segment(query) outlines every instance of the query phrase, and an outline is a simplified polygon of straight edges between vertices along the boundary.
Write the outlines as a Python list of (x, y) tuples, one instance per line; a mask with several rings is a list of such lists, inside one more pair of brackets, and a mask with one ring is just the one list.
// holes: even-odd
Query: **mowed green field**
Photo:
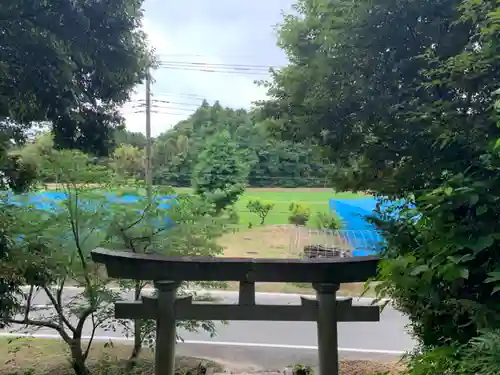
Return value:
[[(275, 204), (265, 221), (266, 225), (288, 224), (289, 206), (293, 201), (309, 208), (311, 213), (311, 218), (309, 225), (313, 225), (315, 215), (319, 212), (329, 212), (329, 198), (346, 199), (357, 199), (369, 196), (361, 193), (336, 192), (332, 189), (324, 188), (247, 188), (236, 204), (236, 209), (240, 217), (240, 223), (242, 227), (248, 227), (250, 223), (253, 228), (260, 223), (260, 219), (254, 214), (248, 211), (247, 205), (250, 200), (260, 200), (265, 202)], [(192, 193), (192, 188), (173, 188), (177, 193)], [(59, 187), (55, 184), (47, 184), (46, 189), (52, 191), (59, 190), (60, 186)]]
[[(329, 212), (329, 198), (348, 199), (356, 199), (366, 197), (368, 195), (351, 193), (336, 193), (332, 189), (318, 188), (250, 188), (245, 191), (236, 204), (237, 211), (240, 216), (240, 225), (247, 225), (250, 223), (254, 226), (258, 225), (260, 220), (256, 215), (248, 211), (247, 205), (250, 200), (260, 200), (265, 202), (274, 204), (274, 207), (266, 219), (265, 225), (288, 224), (289, 209), (290, 203), (295, 202), (305, 206), (309, 207), (312, 219), (317, 212)], [(190, 188), (176, 188), (175, 190), (181, 193), (188, 193), (192, 191)]]

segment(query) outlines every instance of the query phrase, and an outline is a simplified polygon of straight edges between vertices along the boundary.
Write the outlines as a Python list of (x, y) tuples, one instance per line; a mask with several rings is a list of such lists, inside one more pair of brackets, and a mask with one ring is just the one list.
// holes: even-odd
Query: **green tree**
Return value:
[[(106, 212), (102, 207), (92, 210), (86, 209), (87, 202), (100, 195), (89, 195), (83, 186), (67, 183), (65, 187), (65, 198), (58, 202), (42, 202), (46, 209), (38, 209), (29, 202), (29, 197), (18, 196), (17, 199), (23, 206), (11, 205), (6, 197), (1, 211), (5, 209), (13, 216), (4, 224), (4, 236), (10, 239), (9, 250), (0, 260), (2, 280), (11, 280), (10, 288), (1, 294), (2, 310), (2, 324), (18, 324), (35, 328), (48, 328), (56, 331), (68, 346), (72, 367), (76, 375), (86, 375), (90, 373), (85, 363), (93, 340), (85, 344), (82, 339), (84, 325), (91, 328), (91, 333), (109, 323), (113, 313), (113, 303), (120, 297), (107, 288), (107, 282), (97, 271), (97, 267), (89, 260), (90, 250), (99, 244), (103, 237), (97, 229), (102, 222), (102, 213)], [(42, 314), (36, 310), (33, 303), (37, 289), (42, 289), (49, 299), (52, 309)], [(84, 290), (68, 299), (63, 292), (70, 281)], [(29, 285), (29, 292), (21, 292), (19, 285)]]
[(247, 209), (251, 212), (257, 215), (260, 219), (260, 225), (263, 225), (267, 216), (274, 207), (274, 204), (265, 202), (263, 202), (260, 200), (250, 200), (247, 204)]
[(220, 213), (225, 208), (235, 203), (239, 197), (244, 191), (248, 177), (248, 167), (243, 161), (238, 146), (231, 138), (229, 132), (221, 132), (214, 135), (207, 143), (205, 150), (200, 154), (193, 173), (193, 181), (192, 183), (196, 193), (204, 197), (215, 206), (216, 213)]
[(10, 1), (3, 5), (0, 11), (0, 33), (2, 37), (2, 47), (0, 54), (0, 121), (14, 129), (21, 131), (30, 127), (33, 121), (48, 121), (54, 133), (56, 146), (81, 149), (98, 154), (106, 154), (109, 150), (112, 129), (121, 122), (116, 108), (129, 98), (129, 94), (135, 85), (142, 82), (150, 57), (143, 33), (138, 27), (142, 19), (141, 0), (122, 0), (110, 2), (84, 1), (27, 0), (20, 2)]
[(144, 174), (145, 158), (144, 151), (134, 146), (126, 144), (123, 144), (115, 149), (111, 157), (111, 165), (117, 175), (122, 178), (131, 178), (142, 179)]
[[(171, 188), (154, 190), (152, 204), (144, 194), (143, 184), (129, 184), (125, 186), (121, 185), (110, 188), (116, 193), (117, 199), (106, 204), (108, 215), (104, 223), (106, 227), (106, 238), (102, 245), (108, 248), (122, 250), (128, 250), (135, 253), (153, 253), (174, 256), (213, 256), (220, 255), (223, 251), (222, 247), (215, 242), (227, 229), (228, 220), (205, 214), (211, 211), (211, 205), (200, 197), (184, 194), (175, 194), (175, 202), (164, 198), (169, 196), (173, 198), (174, 192)], [(129, 360), (129, 366), (133, 367), (140, 356), (143, 346), (147, 345), (153, 348), (155, 340), (155, 321), (146, 321), (134, 320), (132, 330), (126, 325), (126, 333), (134, 336), (134, 343)], [(215, 324), (210, 321), (178, 321), (178, 326), (185, 330), (192, 331), (203, 329), (211, 335), (215, 335)], [(140, 301), (142, 292), (145, 286), (152, 284), (152, 280), (144, 280), (132, 281), (121, 280), (120, 285), (125, 290), (133, 290), (135, 300)], [(197, 283), (183, 283), (180, 289), (180, 295), (191, 295), (196, 299), (196, 295), (193, 291), (201, 286)], [(123, 201), (119, 199), (125, 195), (137, 197), (135, 201)], [(215, 283), (203, 283), (202, 288), (219, 286)]]
[(295, 142), (272, 139), (267, 129), (267, 121), (256, 122), (252, 112), (222, 108), (217, 102), (212, 106), (205, 102), (199, 108), (189, 119), (180, 122), (171, 129), (156, 138), (153, 145), (154, 182), (160, 184), (180, 186), (189, 186), (192, 178), (192, 173), (199, 154), (205, 147), (207, 142), (214, 134), (225, 131), (229, 132), (233, 140), (239, 145), (243, 161), (249, 165), (250, 172), (248, 182), (250, 186), (262, 187), (269, 186), (295, 187), (312, 186), (324, 186), (327, 168), (327, 164), (322, 156), (318, 147), (311, 142)]
[(289, 66), (275, 73), (269, 85), (270, 100), (261, 104), (261, 116), (272, 116), (276, 135), (297, 140), (315, 139), (336, 163), (336, 175), (331, 183), (338, 189), (367, 190), (382, 196), (405, 198), (408, 207), (399, 208), (399, 215), (382, 214), (382, 218), (375, 219), (387, 242), (382, 254), (380, 291), (393, 299), (395, 306), (410, 317), (412, 330), (421, 345), (421, 355), (409, 364), (413, 375), (429, 375), (453, 370), (451, 363), (464, 358), (464, 348), (484, 329), (493, 331), (499, 328), (498, 277), (499, 262), (497, 217), (499, 213), (498, 154), (495, 143), (500, 136), (493, 92), (497, 89), (500, 76), (500, 14), (498, 2), (485, 0), (404, 1), (378, 0), (370, 2), (336, 0), (304, 1), (297, 2), (296, 15), (287, 16), (280, 30), (280, 43), (291, 59)]
[(145, 135), (140, 132), (132, 132), (125, 129), (115, 129), (114, 136), (114, 144), (118, 147), (124, 144), (131, 145), (140, 149), (144, 149), (146, 145), (147, 141)]
[[(65, 155), (51, 165), (64, 183), (58, 185), (65, 197), (59, 201), (41, 200), (42, 208), (35, 207), (27, 196), (16, 197), (22, 206), (12, 204), (4, 193), (0, 218), (11, 218), (0, 221), (3, 238), (8, 239), (8, 250), (0, 259), (0, 279), (9, 289), (0, 290), (1, 315), (0, 325), (20, 324), (34, 328), (54, 329), (68, 346), (72, 366), (76, 375), (86, 375), (90, 373), (86, 362), (92, 341), (82, 342), (83, 327), (90, 327), (92, 333), (97, 329), (115, 329), (118, 323), (128, 335), (131, 331), (130, 322), (118, 322), (113, 319), (113, 303), (122, 297), (110, 289), (110, 280), (102, 276), (98, 266), (90, 260), (90, 250), (102, 246), (141, 253), (155, 252), (170, 255), (218, 255), (223, 250), (215, 241), (226, 229), (226, 219), (207, 215), (211, 208), (209, 203), (198, 197), (182, 195), (176, 197), (175, 204), (165, 205), (164, 195), (171, 195), (173, 191), (157, 191), (151, 204), (143, 193), (143, 187), (139, 185), (128, 186), (107, 184), (106, 188), (115, 193), (113, 198), (102, 194), (103, 187), (93, 188), (81, 181), (109, 181), (111, 177), (108, 172), (91, 163), (88, 158), (80, 157), (79, 152), (64, 150)], [(144, 322), (136, 321), (134, 333), (136, 340), (131, 356), (131, 365), (136, 361), (143, 343), (154, 342), (154, 322)], [(38, 288), (43, 289), (48, 297), (53, 308), (48, 314), (37, 314), (34, 304), (35, 292)], [(178, 322), (180, 327), (192, 331), (203, 329), (211, 334), (215, 334), (215, 325), (209, 321)], [(127, 291), (133, 290), (138, 301), (143, 287), (152, 280), (122, 282), (121, 286)], [(64, 289), (71, 282), (84, 290), (77, 295), (64, 295)], [(185, 284), (181, 287), (181, 293), (185, 295), (197, 287), (197, 283)], [(121, 200), (122, 196), (132, 194), (138, 198), (135, 202)], [(29, 285), (29, 292), (23, 292), (19, 285)]]
[[(338, 0), (334, 1), (320, 0), (312, 2), (303, 0), (297, 3), (295, 15), (287, 15), (279, 31), (279, 43), (289, 57), (291, 64), (275, 73), (269, 85), (270, 100), (261, 104), (261, 116), (274, 118), (274, 131), (282, 137), (297, 140), (313, 140), (319, 143), (337, 167), (332, 183), (337, 190), (363, 190), (391, 196), (403, 196), (437, 186), (446, 179), (447, 171), (464, 171), (472, 165), (491, 138), (500, 133), (491, 117), (492, 94), (500, 77), (496, 47), (476, 48), (477, 43), (484, 44), (475, 27), (485, 22), (487, 15), (495, 6), (493, 2), (452, 0), (419, 2), (415, 1), (378, 0), (373, 2)], [(479, 17), (476, 21), (464, 15), (467, 9)]]
[[(108, 2), (82, 1), (27, 0), (22, 2), (10, 1), (2, 5), (0, 12), (0, 33), (3, 37), (0, 58), (0, 187), (11, 189), (17, 192), (27, 190), (36, 176), (36, 169), (17, 155), (9, 154), (15, 144), (18, 148), (26, 138), (26, 133), (34, 123), (46, 122), (51, 125), (56, 146), (79, 148), (98, 154), (107, 154), (110, 148), (109, 135), (112, 129), (120, 124), (121, 119), (116, 110), (117, 106), (126, 101), (132, 88), (143, 80), (145, 67), (150, 64), (150, 58), (143, 34), (138, 27), (142, 18), (141, 1), (129, 0)], [(1, 222), (4, 229), (0, 234), (0, 262), (15, 258), (23, 259), (26, 250), (10, 235), (17, 230), (19, 210), (6, 202), (1, 208), (6, 214), (1, 218), (12, 222)], [(3, 301), (13, 300), (12, 296), (25, 281), (20, 273), (3, 274), (0, 280), (0, 317), (9, 316), (12, 311)]]

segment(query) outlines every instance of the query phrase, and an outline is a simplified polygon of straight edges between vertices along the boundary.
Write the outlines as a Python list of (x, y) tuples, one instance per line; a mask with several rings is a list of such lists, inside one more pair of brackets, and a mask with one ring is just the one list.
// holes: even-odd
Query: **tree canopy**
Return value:
[(287, 16), (279, 29), (279, 44), (291, 59), (288, 66), (276, 72), (268, 84), (271, 100), (261, 103), (261, 116), (275, 118), (273, 130), (285, 139), (300, 141), (311, 138), (321, 144), (338, 167), (332, 183), (341, 190), (367, 190), (388, 196), (401, 196), (439, 185), (449, 173), (477, 168), (478, 157), (500, 133), (494, 119), (492, 93), (497, 87), (500, 76), (500, 56), (497, 42), (491, 37), (499, 17), (493, 12), (497, 6), (496, 1), (448, 0), (439, 1), (387, 0), (366, 1), (327, 0), (309, 1), (299, 0), (295, 6), (296, 14)]
[(111, 130), (122, 122), (116, 110), (117, 106), (127, 100), (133, 87), (144, 79), (146, 67), (151, 61), (143, 32), (139, 29), (142, 19), (141, 0), (120, 0), (108, 2), (93, 0), (76, 1), (32, 0), (18, 1), (10, 0), (0, 8), (0, 33), (3, 37), (0, 52), (0, 121), (14, 131), (29, 127), (34, 122), (48, 121), (54, 133), (56, 146), (80, 149), (97, 154), (105, 154), (110, 150)]
[(500, 372), (498, 357), (494, 353), (500, 341), (500, 328), (498, 296), (500, 289), (500, 238), (497, 218), (500, 213), (499, 155), (500, 135), (497, 96), (500, 79), (500, 4), (493, 0), (451, 0), (429, 1), (401, 0), (318, 0), (314, 1), (298, 0), (294, 14), (286, 16), (279, 30), (279, 43), (289, 57), (290, 65), (274, 73), (268, 84), (270, 99), (260, 103), (260, 118), (271, 118), (269, 129), (279, 138), (297, 141), (312, 140), (336, 163), (331, 183), (339, 190), (366, 190), (384, 197), (404, 197), (396, 206), (397, 212), (381, 209), (377, 217), (372, 217), (385, 239), (381, 257), (378, 291), (385, 297), (390, 297), (394, 306), (409, 317), (413, 335), (421, 346), (409, 358), (409, 373), (417, 375), (454, 374), (495, 374)]
[(313, 143), (308, 141), (304, 142), (283, 141), (272, 138), (266, 129), (265, 122), (257, 121), (252, 112), (241, 109), (237, 110), (222, 107), (218, 102), (211, 105), (204, 101), (198, 110), (186, 120), (180, 122), (170, 130), (156, 137), (153, 144), (153, 159), (154, 179), (156, 184), (169, 184), (177, 186), (191, 186), (191, 174), (200, 154), (206, 146), (208, 140), (211, 136), (227, 131), (243, 153), (244, 162), (250, 166), (250, 174), (248, 180), (249, 186), (280, 186), (284, 187), (309, 186), (324, 186), (328, 163), (322, 159), (318, 149)]

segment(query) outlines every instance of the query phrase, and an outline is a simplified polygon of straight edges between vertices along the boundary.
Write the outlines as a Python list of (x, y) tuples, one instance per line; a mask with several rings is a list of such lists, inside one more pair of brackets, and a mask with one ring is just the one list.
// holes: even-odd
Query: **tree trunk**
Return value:
[(70, 343), (71, 361), (72, 367), (74, 371), (75, 375), (90, 375), (90, 371), (88, 369), (86, 365), (86, 360), (82, 350), (81, 344), (81, 340), (75, 339)]
[[(127, 363), (127, 368), (130, 370), (137, 364), (137, 360), (139, 357), (142, 350), (141, 326), (142, 321), (140, 320), (134, 320), (134, 343), (132, 352)], [(135, 284), (134, 297), (135, 301), (138, 301), (140, 299), (141, 287), (141, 282), (136, 280)]]
[(141, 321), (139, 320), (135, 320), (134, 323), (134, 343), (132, 352), (127, 363), (127, 367), (129, 370), (133, 368), (137, 363), (137, 359), (138, 359), (142, 350), (141, 329)]

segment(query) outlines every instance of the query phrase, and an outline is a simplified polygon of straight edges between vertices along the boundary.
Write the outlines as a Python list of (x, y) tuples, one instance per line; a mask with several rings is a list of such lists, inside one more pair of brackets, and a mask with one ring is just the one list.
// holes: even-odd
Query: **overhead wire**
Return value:
[[(257, 64), (240, 64), (218, 63), (212, 63), (204, 61), (193, 61), (171, 60), (172, 56), (195, 57), (203, 57), (202, 55), (184, 54), (168, 54), (169, 59), (161, 59), (157, 67), (165, 69), (212, 73), (261, 76), (261, 77), (268, 76), (271, 70), (279, 68), (281, 66), (276, 66)], [(203, 96), (191, 93), (159, 93), (153, 92), (151, 95), (151, 113), (185, 117), (194, 112), (201, 104), (199, 101), (211, 99)], [(145, 99), (135, 99), (128, 103), (131, 107), (121, 109), (125, 114), (130, 113), (136, 114), (141, 113), (145, 113)], [(177, 101), (166, 99), (170, 97), (181, 97), (188, 98), (188, 102), (184, 101)], [(210, 101), (215, 101), (218, 99), (213, 99)], [(192, 99), (193, 103), (189, 103)]]
[(163, 68), (176, 70), (195, 71), (214, 73), (234, 74), (245, 75), (268, 75), (272, 69), (278, 69), (282, 67), (277, 66), (254, 64), (238, 64), (218, 63), (214, 63), (198, 61), (186, 61), (164, 60), (159, 63), (158, 67)]

